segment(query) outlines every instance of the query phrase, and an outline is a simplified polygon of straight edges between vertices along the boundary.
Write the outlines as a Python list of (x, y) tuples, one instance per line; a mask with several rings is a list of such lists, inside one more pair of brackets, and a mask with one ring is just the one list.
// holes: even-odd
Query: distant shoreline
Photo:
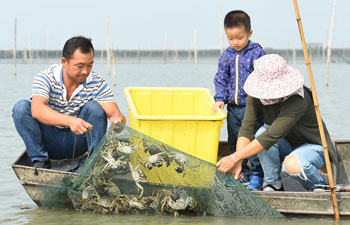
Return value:
[[(171, 50), (113, 50), (113, 52), (119, 62), (123, 61), (127, 59), (137, 63), (144, 63), (149, 60), (154, 62), (154, 60), (165, 63), (184, 62), (190, 62), (194, 60), (194, 49), (186, 50)], [(52, 50), (35, 49), (31, 50), (16, 50), (16, 58), (19, 59), (18, 63), (26, 63), (31, 60), (35, 62), (39, 59), (60, 59), (62, 54), (62, 50)], [(302, 49), (279, 49), (265, 48), (266, 53), (275, 53), (280, 55), (288, 61), (298, 61), (304, 58)], [(332, 63), (346, 63), (350, 64), (350, 48), (337, 48), (332, 50)], [(325, 63), (327, 58), (327, 49), (318, 46), (309, 48), (309, 52), (310, 59), (318, 62)], [(217, 61), (221, 53), (220, 49), (215, 49), (203, 50), (198, 50), (198, 59), (202, 60), (206, 59), (212, 61), (212, 60)], [(7, 61), (11, 60), (13, 57), (13, 50), (9, 49), (10, 50), (0, 50), (0, 59)], [(107, 50), (95, 50), (95, 59), (101, 59), (100, 62), (107, 61)]]

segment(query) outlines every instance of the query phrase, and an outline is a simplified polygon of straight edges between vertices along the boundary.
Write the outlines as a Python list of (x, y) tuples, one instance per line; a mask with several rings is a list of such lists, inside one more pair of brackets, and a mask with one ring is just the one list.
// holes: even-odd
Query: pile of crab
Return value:
[[(97, 158), (96, 162), (77, 189), (68, 193), (69, 196), (72, 201), (75, 208), (81, 211), (87, 211), (95, 213), (109, 214), (132, 213), (138, 213), (157, 214), (170, 213), (177, 215), (181, 212), (189, 212), (204, 213), (204, 205), (200, 203), (183, 188), (173, 188), (157, 185), (145, 194), (145, 190), (144, 186), (147, 182), (147, 178), (140, 168), (141, 166), (147, 170), (151, 170), (155, 167), (169, 166), (174, 163), (174, 170), (178, 173), (186, 175), (186, 167), (193, 169), (195, 168), (183, 154), (176, 152), (169, 152), (164, 145), (157, 146), (141, 139), (136, 143), (129, 140), (125, 141), (118, 140), (114, 138), (109, 138)], [(143, 152), (149, 156), (142, 158), (138, 157), (137, 164), (131, 162), (131, 154), (142, 145)]]

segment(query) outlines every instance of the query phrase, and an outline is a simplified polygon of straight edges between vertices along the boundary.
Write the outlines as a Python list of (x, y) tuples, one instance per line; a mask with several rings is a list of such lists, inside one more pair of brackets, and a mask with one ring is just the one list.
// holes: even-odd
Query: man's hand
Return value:
[(120, 121), (121, 122), (124, 124), (126, 123), (126, 119), (124, 115), (121, 113), (119, 114), (118, 114), (110, 118), (110, 122), (112, 123), (116, 123)]
[(69, 127), (71, 131), (77, 135), (81, 135), (86, 133), (92, 130), (93, 128), (93, 126), (87, 122), (80, 118), (72, 117), (71, 118), (69, 122)]
[(216, 101), (212, 107), (213, 113), (213, 114), (216, 113), (217, 109), (219, 108), (223, 109), (225, 104), (224, 102), (220, 101), (217, 102)]

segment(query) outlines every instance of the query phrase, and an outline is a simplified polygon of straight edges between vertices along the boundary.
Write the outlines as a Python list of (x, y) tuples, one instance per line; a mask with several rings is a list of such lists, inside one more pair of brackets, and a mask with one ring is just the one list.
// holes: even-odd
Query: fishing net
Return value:
[(118, 123), (111, 126), (95, 151), (85, 162), (78, 175), (67, 176), (63, 179), (53, 180), (46, 185), (42, 193), (46, 196), (41, 204), (48, 207), (53, 206), (62, 206), (68, 203), (62, 199), (69, 198), (75, 209), (80, 211), (107, 214), (133, 213), (150, 214), (175, 214), (173, 215), (192, 213), (202, 215), (269, 218), (280, 217), (279, 213), (253, 194), (243, 185), (234, 179), (231, 175), (218, 172), (215, 165), (199, 159), (156, 140), (122, 124)]

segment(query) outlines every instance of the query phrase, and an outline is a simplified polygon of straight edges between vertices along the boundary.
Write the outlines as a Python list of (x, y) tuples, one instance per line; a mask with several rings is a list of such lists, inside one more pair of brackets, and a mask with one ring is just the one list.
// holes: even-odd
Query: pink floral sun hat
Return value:
[(243, 87), (246, 93), (251, 96), (255, 98), (264, 99), (275, 99), (287, 96), (291, 94), (303, 86), (304, 82), (303, 75), (296, 69), (286, 64), (286, 61), (280, 56), (276, 54), (269, 54), (257, 59), (254, 63), (254, 70), (248, 77)]

